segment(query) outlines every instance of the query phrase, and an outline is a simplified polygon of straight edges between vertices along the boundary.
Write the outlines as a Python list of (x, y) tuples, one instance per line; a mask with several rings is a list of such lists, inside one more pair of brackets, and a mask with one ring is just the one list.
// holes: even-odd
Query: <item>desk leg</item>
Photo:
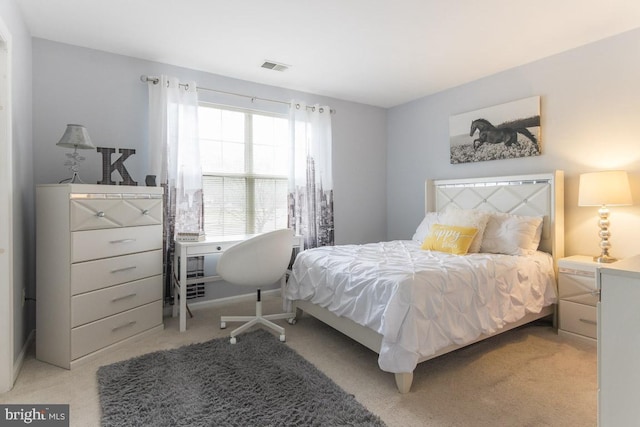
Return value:
[(180, 254), (174, 249), (174, 257), (171, 274), (171, 282), (174, 298), (172, 310), (172, 317), (177, 317), (179, 313), (179, 289), (176, 289), (176, 286), (178, 286), (177, 280), (179, 280), (179, 273), (177, 270), (179, 263)]
[(180, 316), (180, 332), (184, 332), (186, 329), (186, 300), (187, 268), (187, 264), (186, 247), (182, 247), (180, 255), (181, 260), (180, 265), (180, 281), (179, 286), (180, 298), (179, 305), (180, 303), (180, 308), (179, 312)]

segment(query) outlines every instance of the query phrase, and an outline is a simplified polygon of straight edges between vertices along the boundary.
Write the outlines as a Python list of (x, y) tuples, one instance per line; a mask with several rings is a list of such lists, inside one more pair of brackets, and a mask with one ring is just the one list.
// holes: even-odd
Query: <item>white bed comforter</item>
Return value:
[(507, 323), (517, 321), (529, 313), (538, 313), (543, 307), (554, 303), (556, 299), (553, 263), (551, 255), (540, 252), (528, 257), (488, 254), (472, 254), (461, 256), (421, 250), (418, 242), (399, 240), (362, 245), (347, 245), (317, 248), (301, 252), (294, 263), (292, 275), (285, 289), (285, 298), (289, 300), (308, 300), (378, 332), (383, 338), (378, 364), (382, 370), (395, 373), (412, 372), (420, 359), (426, 357), (451, 344), (465, 344), (473, 341), (483, 334), (493, 333)]

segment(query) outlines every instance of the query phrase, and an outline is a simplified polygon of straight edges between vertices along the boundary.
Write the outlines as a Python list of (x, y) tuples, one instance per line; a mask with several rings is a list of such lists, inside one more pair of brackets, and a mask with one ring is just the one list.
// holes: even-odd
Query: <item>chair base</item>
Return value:
[(258, 298), (256, 301), (256, 316), (221, 316), (220, 321), (220, 329), (226, 329), (226, 322), (248, 322), (233, 330), (230, 334), (230, 342), (235, 345), (236, 341), (236, 336), (255, 325), (259, 324), (274, 330), (280, 334), (280, 341), (284, 342), (286, 338), (284, 328), (272, 322), (271, 320), (284, 319), (290, 319), (295, 317), (295, 313), (284, 313), (264, 315), (262, 313), (262, 301)]

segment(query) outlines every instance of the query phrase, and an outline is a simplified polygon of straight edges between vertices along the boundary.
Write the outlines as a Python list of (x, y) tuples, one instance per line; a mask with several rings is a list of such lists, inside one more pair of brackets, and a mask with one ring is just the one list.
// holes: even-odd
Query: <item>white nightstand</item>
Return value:
[(560, 259), (558, 263), (559, 320), (558, 335), (573, 337), (595, 344), (597, 337), (597, 309), (598, 295), (596, 274), (599, 267), (611, 264), (602, 264), (594, 261), (592, 256), (577, 255)]

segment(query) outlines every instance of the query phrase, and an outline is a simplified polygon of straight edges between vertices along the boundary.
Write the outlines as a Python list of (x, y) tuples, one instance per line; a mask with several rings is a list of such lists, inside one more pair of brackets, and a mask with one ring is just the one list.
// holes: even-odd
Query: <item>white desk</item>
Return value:
[[(211, 276), (199, 277), (187, 280), (187, 259), (192, 257), (216, 254), (221, 253), (231, 246), (245, 240), (255, 235), (234, 235), (232, 236), (214, 236), (208, 237), (203, 241), (175, 241), (174, 264), (174, 270), (179, 264), (179, 271), (176, 279), (179, 290), (174, 293), (173, 317), (180, 316), (179, 322), (180, 332), (186, 331), (186, 285), (192, 283), (212, 282), (220, 279), (218, 275)], [(302, 248), (302, 236), (294, 236), (293, 248)]]

